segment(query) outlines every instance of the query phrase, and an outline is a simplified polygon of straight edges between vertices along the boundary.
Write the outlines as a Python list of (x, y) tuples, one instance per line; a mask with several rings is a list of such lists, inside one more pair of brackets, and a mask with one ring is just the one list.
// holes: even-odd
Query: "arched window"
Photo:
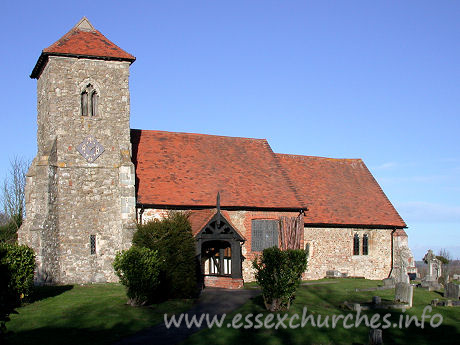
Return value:
[(355, 232), (353, 243), (353, 255), (359, 255), (359, 246), (360, 242), (359, 235), (356, 233)]
[(92, 92), (91, 99), (91, 116), (96, 116), (97, 114), (97, 104), (98, 96), (96, 91), (95, 90)]
[(83, 91), (81, 95), (81, 115), (83, 116), (87, 116), (88, 114), (88, 93), (85, 91)]
[(361, 254), (365, 255), (368, 255), (368, 236), (369, 235), (365, 234), (363, 236), (363, 248), (362, 246), (363, 253)]
[(97, 115), (98, 96), (97, 92), (91, 84), (88, 84), (81, 94), (81, 115), (84, 116), (88, 116), (92, 117)]

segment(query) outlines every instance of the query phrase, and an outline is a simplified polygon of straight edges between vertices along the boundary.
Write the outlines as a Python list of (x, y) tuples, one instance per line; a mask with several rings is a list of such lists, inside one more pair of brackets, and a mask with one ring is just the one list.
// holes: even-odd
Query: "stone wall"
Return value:
[[(305, 227), (304, 232), (304, 238), (305, 248), (308, 244), (309, 250), (309, 259), (307, 269), (305, 275), (305, 279), (319, 279), (325, 277), (328, 270), (336, 270), (349, 276), (364, 277), (368, 279), (382, 279), (387, 278), (391, 271), (392, 249), (392, 229), (366, 229)], [(359, 235), (360, 241), (360, 255), (353, 255), (353, 240), (355, 232)], [(368, 255), (362, 255), (362, 239), (364, 234), (367, 234), (369, 239), (368, 246)]]
[[(135, 224), (135, 177), (131, 154), (129, 115), (129, 62), (123, 62), (50, 56), (47, 64), (37, 82), (37, 117), (38, 127), (37, 136), (38, 152), (27, 177), (26, 219), (19, 232), (19, 242), (31, 245), (38, 255), (37, 280), (61, 283), (79, 283), (117, 281), (111, 265), (117, 251), (129, 248)], [(89, 84), (93, 85), (99, 95), (97, 116), (81, 116), (81, 92)], [(90, 136), (94, 137), (104, 148), (104, 152), (93, 162), (89, 163), (77, 150), (77, 146)], [(96, 235), (96, 254), (91, 254), (90, 235)]]

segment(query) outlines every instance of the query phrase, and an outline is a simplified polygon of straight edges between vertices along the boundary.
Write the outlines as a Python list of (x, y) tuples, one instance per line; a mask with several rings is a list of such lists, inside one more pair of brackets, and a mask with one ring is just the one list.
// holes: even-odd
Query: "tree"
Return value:
[(199, 293), (198, 286), (198, 264), (196, 256), (195, 242), (189, 220), (189, 214), (180, 212), (170, 212), (167, 218), (160, 220), (156, 219), (147, 223), (139, 226), (133, 237), (133, 246), (144, 247), (157, 251), (163, 262), (159, 276), (160, 284), (156, 294), (159, 299), (178, 298), (193, 298)]
[(445, 278), (449, 275), (449, 265), (452, 260), (452, 256), (451, 255), (448, 251), (447, 249), (442, 248), (436, 257), (439, 261), (440, 259), (442, 270), (442, 277)]
[(17, 232), (22, 223), (25, 212), (25, 193), (26, 175), (29, 163), (26, 159), (16, 156), (10, 160), (10, 168), (6, 177), (3, 183), (1, 196), (3, 205), (4, 213), (10, 223)]

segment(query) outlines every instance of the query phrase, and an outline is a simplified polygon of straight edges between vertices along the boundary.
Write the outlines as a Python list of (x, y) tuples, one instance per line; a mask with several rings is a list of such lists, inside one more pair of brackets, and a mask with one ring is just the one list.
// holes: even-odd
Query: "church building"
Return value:
[(255, 279), (251, 261), (267, 247), (308, 249), (309, 259), (303, 279), (318, 279), (333, 271), (336, 275), (382, 279), (396, 274), (401, 252), (408, 252), (406, 225), (361, 159), (337, 159), (274, 153), (266, 139), (259, 139), (135, 129), (130, 128), (129, 68), (136, 58), (118, 47), (93, 27), (86, 18), (82, 18), (69, 32), (42, 52), (30, 76), (37, 80), (37, 154), (27, 174), (26, 189), (26, 218), (18, 233), (19, 241), (33, 248), (37, 256), (36, 283), (81, 283), (118, 281), (111, 265), (116, 253), (129, 248), (137, 224), (167, 216), (169, 212), (187, 211), (196, 241), (196, 251), (206, 286), (237, 288)]

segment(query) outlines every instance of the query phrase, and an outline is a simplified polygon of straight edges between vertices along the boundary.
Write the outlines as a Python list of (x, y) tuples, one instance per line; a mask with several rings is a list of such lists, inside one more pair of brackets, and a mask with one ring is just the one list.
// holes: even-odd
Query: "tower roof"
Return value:
[(135, 57), (122, 49), (106, 38), (103, 34), (96, 30), (86, 17), (83, 17), (72, 29), (57, 41), (43, 50), (30, 76), (32, 78), (38, 78), (42, 71), (48, 60), (48, 56), (67, 56), (81, 58), (87, 58), (124, 61), (135, 62)]

